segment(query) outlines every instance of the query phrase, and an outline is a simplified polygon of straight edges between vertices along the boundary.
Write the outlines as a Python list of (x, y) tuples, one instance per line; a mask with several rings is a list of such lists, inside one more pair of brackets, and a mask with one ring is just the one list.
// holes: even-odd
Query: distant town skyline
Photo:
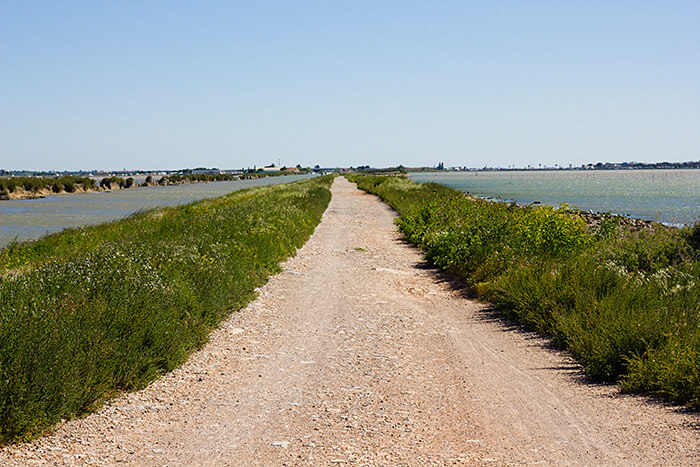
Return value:
[(344, 167), (430, 166), (442, 162), (449, 167), (567, 166), (603, 162), (676, 162), (700, 160), (700, 27), (700, 3), (691, 1), (655, 2), (415, 2), (411, 1), (361, 2), (49, 2), (0, 0), (0, 170), (169, 170), (192, 167), (240, 168), (263, 164)]

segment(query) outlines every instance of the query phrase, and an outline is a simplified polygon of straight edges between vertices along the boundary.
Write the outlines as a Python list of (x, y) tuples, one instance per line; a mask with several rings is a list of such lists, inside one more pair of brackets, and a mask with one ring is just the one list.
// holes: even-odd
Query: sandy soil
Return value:
[(566, 355), (547, 348), (545, 341), (511, 327), (485, 306), (463, 298), (457, 284), (426, 265), (418, 251), (400, 241), (392, 222), (395, 214), (374, 197), (360, 192), (343, 178), (334, 182), (332, 203), (313, 237), (260, 292), (260, 297), (214, 332), (210, 343), (183, 366), (142, 391), (114, 400), (95, 414), (69, 423), (35, 442), (0, 450), (0, 463), (9, 464), (262, 465), (459, 465), (463, 464), (672, 465), (700, 464), (699, 416), (637, 397), (620, 395), (614, 387), (586, 384), (578, 367)]

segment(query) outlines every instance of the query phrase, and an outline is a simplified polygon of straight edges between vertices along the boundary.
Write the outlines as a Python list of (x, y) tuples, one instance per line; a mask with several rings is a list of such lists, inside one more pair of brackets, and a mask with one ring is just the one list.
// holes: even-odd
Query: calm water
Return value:
[(153, 208), (179, 205), (202, 199), (216, 197), (245, 188), (285, 183), (310, 177), (309, 175), (273, 177), (251, 180), (189, 184), (162, 187), (158, 186), (108, 192), (54, 195), (35, 200), (22, 200), (0, 201), (0, 248), (15, 238), (20, 240), (36, 239), (47, 233), (55, 232), (65, 228), (98, 223), (123, 217), (134, 212)]
[(496, 198), (526, 204), (538, 201), (544, 204), (556, 205), (566, 203), (583, 210), (598, 212), (610, 212), (627, 216), (658, 221), (673, 224), (688, 224), (700, 221), (700, 169), (682, 170), (586, 171), (537, 171), (491, 172), (425, 173), (410, 174), (412, 179), (423, 182), (437, 182), (462, 191), (489, 198)]

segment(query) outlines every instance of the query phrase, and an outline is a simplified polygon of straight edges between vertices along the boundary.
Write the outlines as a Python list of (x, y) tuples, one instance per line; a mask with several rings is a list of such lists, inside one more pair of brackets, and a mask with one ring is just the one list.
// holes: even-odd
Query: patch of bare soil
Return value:
[(53, 433), (28, 444), (0, 449), (0, 463), (12, 465), (40, 464), (227, 465), (494, 465), (535, 463), (577, 465), (700, 465), (698, 416), (640, 398), (620, 395), (614, 387), (591, 385), (582, 380), (580, 369), (565, 354), (548, 349), (543, 340), (511, 328), (486, 307), (463, 298), (458, 285), (425, 264), (419, 251), (401, 242), (392, 221), (396, 215), (376, 198), (361, 192), (343, 178), (333, 184), (333, 199), (314, 236), (260, 292), (259, 298), (224, 323), (211, 337), (211, 342), (180, 368), (143, 390), (114, 400), (93, 415), (65, 424)]

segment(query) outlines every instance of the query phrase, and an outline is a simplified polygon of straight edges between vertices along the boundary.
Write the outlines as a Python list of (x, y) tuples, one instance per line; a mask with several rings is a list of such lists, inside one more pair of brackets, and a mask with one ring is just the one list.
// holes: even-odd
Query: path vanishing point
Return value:
[(224, 322), (204, 348), (192, 356), (186, 364), (140, 391), (117, 398), (90, 416), (66, 423), (52, 433), (32, 442), (0, 449), (0, 465), (103, 465), (500, 465), (523, 464), (601, 465), (700, 465), (700, 418), (695, 414), (637, 396), (624, 396), (613, 386), (587, 384), (578, 366), (565, 354), (548, 348), (546, 341), (504, 323), (485, 305), (466, 299), (452, 280), (426, 264), (418, 250), (402, 242), (393, 223), (395, 213), (375, 197), (362, 192), (341, 177), (332, 186), (333, 197), (320, 225), (306, 245), (260, 291), (259, 298)]

